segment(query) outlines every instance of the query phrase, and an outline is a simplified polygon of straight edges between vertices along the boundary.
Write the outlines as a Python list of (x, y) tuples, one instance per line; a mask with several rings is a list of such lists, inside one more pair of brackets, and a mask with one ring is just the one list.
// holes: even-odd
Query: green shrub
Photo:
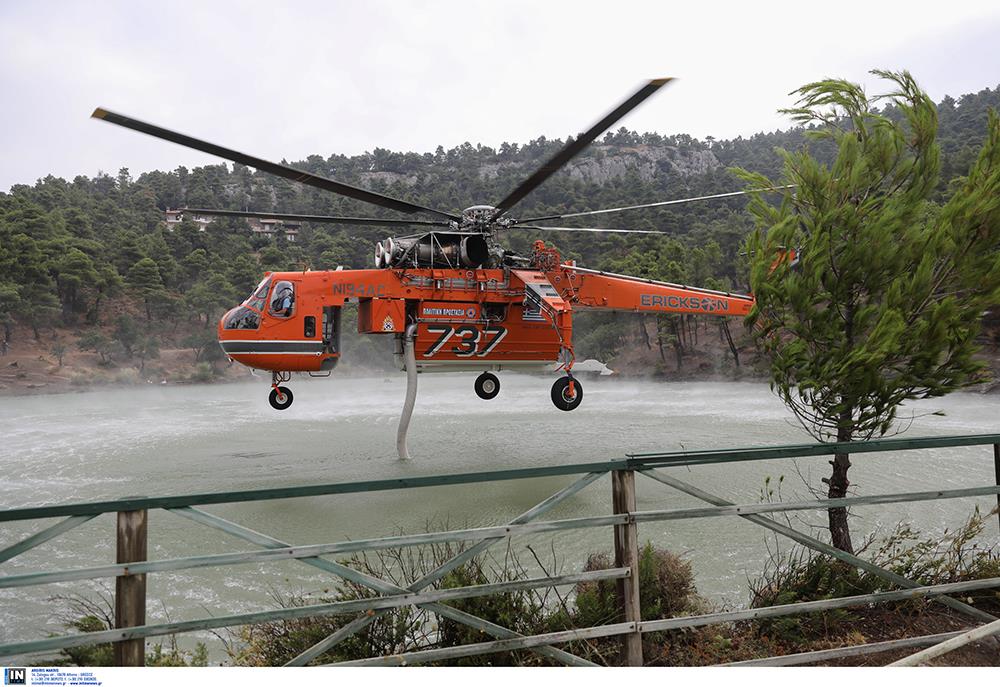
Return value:
[[(670, 552), (646, 543), (639, 553), (639, 585), (641, 616), (643, 621), (696, 614), (706, 612), (708, 604), (697, 592), (690, 563)], [(676, 665), (705, 662), (690, 656), (696, 645), (703, 644), (710, 651), (713, 645), (724, 652), (730, 644), (726, 631), (702, 629), (649, 633), (643, 635), (644, 654), (647, 664), (669, 664)], [(622, 622), (618, 609), (616, 580), (603, 580), (576, 585), (575, 609), (565, 618), (553, 617), (551, 622), (572, 627), (587, 627)], [(620, 637), (610, 637), (572, 646), (570, 650), (600, 662), (612, 664), (622, 662), (620, 652), (622, 641)], [(607, 554), (595, 554), (588, 558), (585, 570), (600, 570), (614, 567), (612, 558)]]
[[(112, 598), (108, 592), (99, 593), (96, 600), (77, 595), (54, 597), (54, 600), (66, 602), (69, 608), (64, 625), (81, 633), (99, 632), (114, 628)], [(208, 665), (208, 651), (204, 643), (198, 642), (192, 652), (179, 649), (174, 635), (169, 635), (166, 648), (161, 641), (152, 645), (148, 639), (145, 666), (178, 667), (202, 667)], [(60, 658), (48, 664), (54, 665), (95, 666), (114, 666), (114, 651), (111, 642), (87, 646), (70, 647), (60, 650)]]
[(205, 383), (210, 382), (213, 380), (215, 372), (210, 363), (204, 362), (199, 362), (190, 377), (190, 381), (198, 383)]
[[(229, 642), (227, 650), (230, 658), (236, 665), (261, 667), (283, 665), (314, 645), (336, 632), (356, 618), (350, 615), (328, 615), (243, 626), (234, 631), (234, 640)], [(323, 662), (345, 661), (392, 653), (405, 644), (407, 609), (389, 611), (377, 616), (367, 629), (348, 638), (323, 655)], [(345, 588), (330, 596), (296, 595), (282, 598), (276, 596), (275, 600), (280, 607), (287, 608), (373, 597), (378, 594), (352, 588)]]
[[(531, 635), (545, 632), (547, 610), (542, 596), (535, 590), (521, 590), (501, 594), (463, 599), (449, 602), (450, 606), (523, 635)], [(440, 587), (445, 589), (510, 581), (526, 577), (521, 567), (487, 567), (484, 558), (474, 558), (466, 564), (450, 572), (441, 580)], [(435, 645), (439, 647), (451, 647), (491, 640), (494, 638), (476, 629), (443, 616), (439, 616)], [(447, 665), (539, 665), (540, 657), (532, 651), (518, 651), (505, 654), (487, 654), (467, 657), (448, 662)]]
[[(320, 663), (354, 660), (424, 649), (454, 646), (493, 639), (489, 635), (420, 608), (403, 607), (374, 613), (368, 626), (335, 646), (314, 661)], [(229, 650), (230, 657), (238, 665), (262, 666), (281, 665), (361, 616), (355, 613), (275, 622), (242, 627), (235, 631)], [(461, 547), (442, 544), (389, 550), (355, 556), (341, 563), (366, 575), (383, 579), (403, 588), (409, 587), (462, 551)], [(447, 602), (453, 607), (523, 634), (533, 634), (543, 630), (546, 615), (545, 597), (529, 590)], [(523, 579), (528, 575), (509, 550), (502, 564), (486, 556), (476, 556), (445, 575), (426, 589), (445, 589)], [(275, 600), (283, 607), (371, 598), (380, 596), (368, 587), (345, 580), (338, 586), (313, 595), (305, 594)], [(539, 665), (542, 659), (531, 651), (468, 657), (452, 661), (448, 665)]]
[[(902, 523), (876, 546), (876, 535), (871, 535), (858, 553), (878, 566), (924, 586), (1000, 576), (1000, 553), (996, 545), (984, 546), (978, 542), (987, 521), (977, 508), (969, 520), (952, 533), (947, 530), (940, 536), (923, 535)], [(761, 576), (751, 582), (751, 607), (755, 608), (865, 594), (895, 589), (896, 585), (873, 573), (861, 570), (826, 555), (802, 548), (774, 560)], [(757, 626), (759, 632), (789, 642), (800, 644), (851, 632), (862, 610), (837, 609), (825, 612), (760, 620)], [(964, 600), (988, 611), (1000, 611), (1000, 591), (984, 590), (964, 595)], [(883, 604), (879, 608), (917, 613), (929, 602), (924, 599)]]
[[(656, 548), (650, 543), (646, 543), (639, 554), (639, 582), (642, 619), (649, 620), (691, 614), (704, 606), (704, 601), (697, 595), (690, 563), (668, 551)], [(576, 585), (576, 610), (574, 617), (580, 627), (619, 622), (615, 580), (603, 580)], [(614, 567), (612, 558), (607, 553), (590, 555), (585, 567), (585, 571), (602, 570)]]

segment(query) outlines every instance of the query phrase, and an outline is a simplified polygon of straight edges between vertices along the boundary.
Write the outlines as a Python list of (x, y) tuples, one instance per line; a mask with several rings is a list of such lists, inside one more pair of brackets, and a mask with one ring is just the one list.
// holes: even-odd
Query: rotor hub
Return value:
[(461, 224), (463, 228), (472, 227), (486, 227), (491, 223), (491, 219), (496, 212), (496, 208), (489, 205), (475, 205), (467, 208), (462, 211), (462, 219)]

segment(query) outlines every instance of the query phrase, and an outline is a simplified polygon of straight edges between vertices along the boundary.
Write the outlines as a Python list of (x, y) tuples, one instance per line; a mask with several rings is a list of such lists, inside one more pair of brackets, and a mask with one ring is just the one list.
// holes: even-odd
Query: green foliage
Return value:
[(139, 296), (145, 305), (147, 320), (152, 319), (151, 311), (153, 304), (161, 302), (166, 295), (166, 291), (161, 277), (160, 270), (156, 262), (150, 258), (142, 258), (129, 269), (126, 280), (131, 290)]
[(214, 374), (213, 366), (206, 362), (199, 362), (196, 367), (190, 378), (190, 381), (204, 383), (212, 381)]
[(55, 267), (57, 288), (63, 303), (64, 312), (73, 313), (86, 309), (86, 303), (84, 299), (87, 293), (95, 288), (100, 280), (100, 276), (91, 258), (78, 248), (73, 247), (56, 261)]
[(13, 284), (4, 284), (0, 283), (0, 315), (7, 319), (16, 311), (20, 303), (20, 299), (19, 290), (17, 286)]
[[(974, 358), (983, 311), (1000, 297), (1000, 121), (992, 111), (988, 116), (985, 141), (969, 176), (958, 182), (943, 208), (933, 205), (941, 168), (936, 108), (908, 73), (874, 72), (892, 85), (890, 93), (870, 99), (859, 85), (837, 79), (803, 85), (797, 107), (786, 111), (808, 128), (807, 138), (834, 147), (834, 158), (822, 162), (807, 148), (780, 152), (784, 165), (780, 184), (795, 187), (783, 190), (778, 205), (771, 204), (764, 193), (755, 194), (748, 207), (758, 227), (748, 240), (751, 286), (757, 300), (746, 323), (770, 365), (772, 387), (808, 432), (818, 439), (845, 442), (885, 435), (896, 427), (897, 410), (904, 401), (939, 396), (980, 381), (985, 364)], [(845, 508), (828, 510), (832, 544), (843, 550), (853, 550)], [(832, 499), (846, 496), (850, 463), (846, 452), (835, 456), (828, 494)], [(779, 185), (760, 173), (737, 169), (752, 188), (762, 191)], [(876, 105), (889, 102), (881, 112)]]
[(208, 667), (208, 650), (206, 645), (200, 642), (196, 644), (195, 648), (190, 652), (178, 649), (175, 638), (171, 637), (169, 646), (165, 649), (162, 643), (154, 644), (151, 651), (147, 652), (145, 659), (145, 665), (149, 667)]
[[(831, 557), (814, 556), (802, 551), (797, 558), (790, 558), (778, 569), (753, 582), (751, 607), (763, 607), (834, 598), (869, 593), (858, 570)], [(762, 634), (775, 636), (786, 642), (804, 643), (813, 639), (843, 632), (849, 622), (856, 617), (849, 610), (835, 609), (827, 612), (778, 617), (760, 620), (759, 630)]]
[(618, 313), (610, 312), (582, 312), (574, 315), (574, 349), (579, 359), (594, 358), (601, 360), (607, 360), (615, 355), (624, 341), (626, 330), (623, 316)]
[(124, 351), (126, 356), (130, 358), (133, 356), (142, 336), (139, 327), (133, 318), (126, 314), (122, 314), (116, 320), (113, 337), (113, 341), (119, 345)]
[(144, 373), (146, 363), (151, 359), (158, 358), (160, 353), (160, 347), (158, 339), (154, 336), (150, 335), (141, 335), (137, 340), (133, 351), (140, 374)]
[[(107, 591), (99, 592), (96, 599), (79, 595), (59, 596), (52, 599), (61, 602), (66, 606), (64, 625), (80, 633), (100, 632), (114, 628), (113, 597)], [(204, 643), (198, 642), (192, 651), (181, 650), (178, 646), (175, 635), (170, 635), (166, 647), (160, 642), (147, 644), (145, 665), (151, 667), (203, 667), (208, 665), (208, 650)], [(103, 643), (87, 646), (72, 647), (60, 650), (60, 658), (46, 665), (68, 665), (94, 667), (114, 665), (113, 643)]]
[[(913, 601), (646, 634), (642, 635), (646, 665), (706, 665), (819, 648), (865, 640), (861, 631), (880, 634), (886, 625), (906, 629), (906, 620), (922, 616), (932, 600)], [(230, 660), (241, 666), (280, 666), (359, 618), (368, 617), (371, 622), (315, 659), (318, 664), (489, 641), (489, 635), (422, 608), (403, 607), (362, 615), (317, 616), (234, 628), (225, 644)], [(1000, 577), (1000, 553), (996, 545), (982, 546), (984, 527), (994, 527), (996, 511), (985, 516), (978, 511), (956, 532), (927, 537), (901, 524), (877, 545), (874, 535), (864, 544), (873, 563), (924, 585)], [(446, 602), (450, 606), (527, 636), (620, 622), (615, 581), (580, 583), (569, 596), (528, 590)], [(761, 577), (750, 580), (752, 608), (870, 593), (895, 588), (881, 578), (808, 550), (793, 550), (785, 556), (775, 555)], [(639, 583), (642, 620), (705, 614), (715, 611), (696, 591), (690, 563), (647, 542), (639, 554)], [(449, 544), (383, 550), (339, 562), (359, 572), (406, 589), (431, 574), (462, 550)], [(510, 548), (499, 559), (477, 556), (436, 579), (426, 589), (447, 589), (525, 579), (539, 574), (524, 567)], [(275, 604), (285, 608), (380, 597), (379, 593), (365, 586), (342, 579), (337, 586), (289, 596), (274, 595)], [(69, 626), (83, 633), (107, 629), (111, 623), (110, 594), (105, 593), (100, 602), (71, 596)], [(172, 636), (166, 646), (151, 646), (146, 665), (205, 665), (208, 653), (200, 643), (193, 652), (181, 651)], [(621, 663), (619, 636), (572, 643), (565, 649), (604, 665)], [(548, 659), (528, 651), (482, 655), (449, 661), (447, 665), (549, 665)], [(64, 658), (78, 665), (107, 665), (111, 659), (111, 644), (64, 650)], [(1000, 595), (993, 589), (962, 595), (965, 601), (991, 613), (1000, 613)], [(585, 570), (599, 570), (614, 567), (608, 554), (590, 555)], [(534, 558), (544, 575), (558, 567)]]
[[(523, 590), (489, 596), (458, 600), (448, 604), (460, 610), (523, 635), (536, 634), (545, 631), (545, 620), (547, 612), (543, 598), (534, 590)], [(476, 558), (450, 572), (441, 580), (440, 587), (444, 589), (486, 584), (522, 579), (526, 576), (515, 560), (508, 557), (505, 562), (511, 567), (490, 567), (484, 558)], [(484, 641), (484, 634), (480, 631), (441, 615), (438, 619), (438, 630), (437, 645), (443, 647), (456, 646)], [(472, 656), (452, 661), (450, 665), (529, 665), (536, 662), (537, 657), (528, 652), (516, 652), (508, 656), (499, 657), (492, 655)]]
[(195, 361), (199, 363), (203, 362), (210, 364), (222, 359), (224, 356), (223, 352), (218, 342), (216, 333), (212, 331), (201, 330), (193, 333), (188, 336), (182, 341), (182, 345), (187, 348), (191, 348), (195, 354)]
[[(449, 646), (483, 640), (482, 634), (422, 609), (403, 607), (378, 613), (366, 628), (338, 644), (318, 660), (323, 661), (343, 661), (437, 646)], [(228, 653), (237, 665), (265, 666), (282, 664), (354, 620), (353, 615), (317, 617), (248, 626), (238, 629)], [(400, 587), (410, 587), (461, 551), (450, 544), (387, 550), (353, 557), (342, 563), (365, 574), (385, 579)], [(452, 606), (525, 633), (538, 632), (544, 621), (545, 599), (531, 591), (449, 602)], [(432, 583), (429, 588), (439, 589), (525, 578), (525, 572), (508, 553), (503, 565), (479, 555)], [(282, 607), (373, 598), (379, 594), (365, 586), (345, 580), (339, 587), (316, 593), (275, 598)], [(466, 665), (538, 663), (536, 654), (516, 652), (507, 658), (489, 655), (460, 660), (457, 664)]]
[(86, 332), (77, 342), (77, 346), (80, 350), (87, 351), (95, 351), (100, 357), (101, 365), (109, 365), (112, 361), (112, 357), (115, 345), (111, 338), (110, 338), (97, 329)]
[[(898, 407), (904, 400), (939, 396), (977, 381), (983, 364), (973, 359), (982, 311), (1000, 295), (1000, 120), (990, 114), (986, 139), (976, 164), (940, 211), (929, 205), (940, 171), (936, 108), (907, 73), (875, 72), (891, 82), (895, 91), (870, 100), (859, 86), (843, 81), (822, 81), (801, 88), (799, 107), (789, 111), (799, 123), (817, 125), (808, 132), (811, 138), (836, 144), (836, 158), (826, 165), (806, 150), (783, 152), (784, 170), (780, 184), (794, 184), (774, 206), (760, 193), (749, 204), (758, 228), (750, 240), (752, 289), (758, 301), (746, 323), (770, 361), (774, 389), (809, 432), (820, 439), (853, 440), (883, 435), (893, 428)], [(740, 169), (740, 175), (758, 190), (778, 185), (765, 176)], [(879, 112), (874, 103), (888, 99), (892, 112)], [(797, 263), (787, 259), (787, 249), (796, 250)]]
[[(71, 665), (84, 666), (109, 666), (114, 665), (113, 647), (112, 643), (106, 643), (88, 646), (70, 647), (61, 651)], [(114, 625), (95, 615), (85, 615), (68, 622), (67, 627), (83, 633), (103, 631)]]
[[(640, 578), (640, 599), (643, 619), (648, 620), (675, 616), (690, 613), (703, 605), (703, 601), (697, 596), (690, 563), (667, 551), (656, 548), (648, 541), (640, 552), (639, 564)], [(575, 623), (583, 627), (616, 622), (618, 617), (615, 581), (600, 581), (577, 585)], [(609, 554), (595, 554), (588, 558), (585, 570), (600, 570), (615, 567)]]
[(206, 274), (189, 290), (185, 297), (185, 303), (189, 311), (204, 316), (204, 322), (205, 328), (224, 311), (238, 301), (237, 294), (232, 285), (224, 275), (217, 272), (211, 271)]
[[(639, 552), (639, 586), (641, 617), (644, 621), (708, 612), (708, 604), (697, 592), (690, 563), (675, 554), (647, 542)], [(648, 665), (677, 665), (718, 662), (729, 646), (728, 631), (716, 628), (711, 630), (657, 632), (643, 634), (644, 655)], [(568, 627), (586, 627), (621, 622), (615, 580), (577, 584), (574, 607), (563, 620), (557, 614), (551, 622), (561, 629)], [(573, 650), (601, 662), (614, 664), (620, 660), (621, 638), (611, 637), (573, 646)], [(584, 570), (599, 570), (614, 567), (612, 558), (607, 554), (593, 554), (588, 559)]]
[[(945, 531), (940, 535), (928, 536), (914, 530), (908, 524), (900, 524), (879, 542), (873, 534), (861, 548), (871, 552), (867, 557), (876, 565), (924, 586), (990, 578), (1000, 576), (1000, 551), (996, 545), (981, 545), (984, 528), (995, 526), (995, 512), (984, 517), (977, 508), (972, 516), (954, 532)], [(809, 549), (794, 549), (786, 554), (774, 556), (762, 576), (751, 581), (751, 607), (756, 608), (866, 594), (896, 589), (895, 585), (883, 578)], [(796, 644), (848, 634), (855, 630), (863, 611), (858, 609), (836, 609), (830, 611), (760, 620), (757, 626), (758, 633)], [(994, 589), (963, 595), (964, 600), (992, 613), (1000, 611), (1000, 593)], [(916, 614), (930, 601), (903, 601), (880, 606), (878, 612)]]
[(58, 366), (61, 368), (63, 363), (63, 359), (67, 350), (65, 343), (58, 341), (52, 345), (51, 350), (52, 355), (56, 357), (58, 362)]
[[(193, 651), (186, 651), (179, 649), (175, 638), (171, 637), (166, 648), (160, 643), (153, 644), (145, 657), (145, 666), (150, 667), (204, 667), (208, 665), (208, 650), (204, 643), (199, 642)], [(60, 651), (65, 658), (58, 664), (91, 667), (114, 666), (114, 652), (112, 643), (106, 643), (89, 646), (73, 647)], [(108, 626), (102, 619), (89, 614), (71, 622), (70, 627), (84, 633), (108, 630)]]

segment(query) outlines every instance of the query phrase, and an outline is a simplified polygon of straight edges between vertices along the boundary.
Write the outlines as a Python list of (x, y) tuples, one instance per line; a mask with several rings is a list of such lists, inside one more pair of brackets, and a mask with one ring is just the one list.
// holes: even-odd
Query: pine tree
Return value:
[(151, 304), (166, 295), (165, 289), (156, 262), (149, 258), (143, 258), (134, 264), (128, 272), (127, 281), (131, 289), (143, 299), (147, 320), (151, 319)]
[[(870, 99), (858, 85), (839, 80), (816, 82), (800, 88), (798, 107), (788, 111), (799, 123), (818, 126), (810, 135), (836, 144), (837, 156), (831, 165), (821, 164), (805, 150), (785, 153), (782, 184), (794, 184), (777, 205), (769, 204), (766, 194), (756, 194), (749, 207), (758, 226), (748, 243), (751, 253), (751, 285), (757, 301), (747, 323), (770, 362), (773, 389), (815, 438), (848, 442), (882, 436), (897, 428), (897, 409), (906, 400), (940, 396), (977, 381), (983, 366), (973, 358), (983, 310), (1000, 296), (1000, 120), (991, 112), (986, 140), (970, 174), (956, 185), (948, 202), (940, 209), (927, 201), (936, 187), (940, 168), (935, 106), (908, 73), (872, 72), (892, 82), (894, 92)], [(832, 476), (826, 481), (830, 498), (844, 497), (848, 489), (849, 451), (834, 455)], [(845, 508), (828, 509), (832, 542), (842, 550), (853, 551)], [(764, 176), (738, 170), (754, 189), (778, 185)], [(876, 105), (885, 99), (893, 106), (880, 112)]]

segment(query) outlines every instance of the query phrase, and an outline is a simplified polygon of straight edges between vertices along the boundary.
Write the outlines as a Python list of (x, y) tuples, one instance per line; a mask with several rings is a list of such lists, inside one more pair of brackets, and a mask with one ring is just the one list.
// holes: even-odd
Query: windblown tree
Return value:
[[(940, 167), (936, 107), (907, 72), (872, 72), (894, 85), (890, 94), (869, 98), (858, 85), (837, 79), (811, 83), (798, 90), (798, 107), (786, 111), (800, 123), (813, 126), (810, 137), (835, 143), (837, 154), (831, 165), (821, 164), (807, 150), (785, 152), (781, 182), (739, 169), (738, 173), (756, 190), (794, 183), (774, 205), (767, 194), (756, 194), (749, 207), (758, 228), (750, 238), (751, 284), (757, 302), (746, 323), (770, 362), (773, 388), (808, 432), (821, 441), (849, 442), (882, 436), (898, 429), (897, 410), (907, 400), (940, 396), (978, 381), (984, 366), (973, 357), (983, 311), (1000, 297), (1000, 120), (990, 111), (986, 140), (969, 174), (952, 185), (949, 197), (941, 208), (928, 201), (937, 186)], [(849, 449), (833, 457), (828, 498), (843, 498), (848, 490)], [(853, 551), (846, 509), (828, 509), (832, 543), (841, 550)]]

